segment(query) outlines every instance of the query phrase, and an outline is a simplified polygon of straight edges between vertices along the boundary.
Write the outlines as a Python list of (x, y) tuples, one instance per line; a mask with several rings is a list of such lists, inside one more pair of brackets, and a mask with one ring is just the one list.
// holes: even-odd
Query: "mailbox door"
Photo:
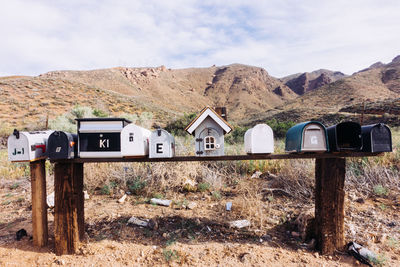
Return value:
[(22, 132), (21, 134), (20, 132), (18, 140), (15, 135), (10, 135), (8, 139), (8, 159), (11, 161), (30, 161), (30, 156), (31, 150), (29, 144), (28, 139)]
[(66, 133), (59, 131), (61, 132), (55, 132), (49, 137), (48, 144), (49, 158), (53, 160), (58, 159), (69, 159), (74, 158), (75, 154), (75, 147), (76, 147), (74, 138), (72, 134)]
[(327, 150), (326, 143), (326, 138), (325, 129), (321, 126), (320, 125), (311, 123), (305, 126), (303, 132), (302, 152), (303, 151), (325, 151)]
[(392, 150), (392, 145), (391, 134), (390, 130), (387, 126), (381, 125), (379, 125), (379, 124), (372, 128), (371, 133), (372, 151), (370, 152), (391, 152)]

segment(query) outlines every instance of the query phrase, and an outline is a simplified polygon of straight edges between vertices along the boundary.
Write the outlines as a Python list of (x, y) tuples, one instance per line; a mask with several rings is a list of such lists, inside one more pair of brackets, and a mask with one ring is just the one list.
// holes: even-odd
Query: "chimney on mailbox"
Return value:
[(216, 113), (220, 115), (226, 122), (227, 120), (227, 116), (226, 107), (216, 107), (215, 109)]

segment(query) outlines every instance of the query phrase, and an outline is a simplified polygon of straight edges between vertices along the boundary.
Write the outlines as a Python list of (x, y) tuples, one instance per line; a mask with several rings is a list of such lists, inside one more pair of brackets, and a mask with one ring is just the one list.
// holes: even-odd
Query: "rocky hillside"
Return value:
[(172, 70), (163, 66), (156, 68), (126, 68), (122, 67), (107, 69), (87, 71), (55, 71), (43, 74), (36, 77), (0, 77), (0, 90), (3, 97), (0, 100), (0, 120), (9, 122), (13, 126), (20, 126), (27, 127), (31, 123), (43, 122), (47, 116), (51, 119), (64, 113), (76, 104), (85, 105), (105, 111), (115, 116), (125, 113), (134, 113), (139, 114), (144, 111), (152, 112), (160, 123), (167, 121), (186, 112), (197, 112), (205, 106), (226, 106), (228, 110), (230, 119), (234, 121), (256, 113), (260, 110), (267, 110), (294, 98), (295, 94), (279, 80), (270, 76), (265, 70), (261, 68), (237, 64), (227, 66), (204, 68), (197, 68)]
[(168, 121), (188, 112), (197, 112), (205, 106), (226, 106), (230, 122), (242, 124), (252, 124), (256, 121), (264, 121), (271, 118), (297, 121), (315, 119), (330, 121), (346, 118), (358, 119), (360, 114), (379, 120), (384, 114), (388, 121), (398, 124), (397, 103), (400, 96), (400, 55), (387, 64), (377, 63), (353, 75), (344, 77), (343, 73), (324, 70), (292, 75), (278, 80), (271, 76), (262, 68), (237, 64), (218, 67), (181, 69), (173, 70), (163, 66), (155, 68), (129, 68), (121, 67), (88, 71), (54, 71), (34, 77), (20, 76), (0, 77), (0, 112), (1, 132), (3, 127), (36, 128), (43, 128), (47, 119), (52, 119), (68, 111), (76, 104), (87, 106), (106, 112), (113, 116), (121, 116), (125, 114), (140, 114), (146, 111), (152, 113), (155, 121), (162, 125)]
[(281, 78), (282, 83), (283, 82), (297, 94), (302, 95), (307, 92), (336, 81), (345, 77), (346, 75), (341, 72), (337, 71), (333, 71), (322, 69), (311, 72), (300, 73), (288, 76)]
[(307, 92), (295, 99), (289, 101), (273, 110), (268, 111), (263, 114), (259, 114), (256, 120), (263, 121), (272, 117), (283, 120), (289, 120), (298, 121), (316, 119), (331, 123), (340, 120), (347, 119), (360, 120), (361, 115), (365, 118), (364, 122), (386, 121), (394, 125), (400, 125), (400, 121), (398, 118), (398, 99), (400, 96), (400, 55), (387, 64), (375, 64), (368, 68), (352, 75)]

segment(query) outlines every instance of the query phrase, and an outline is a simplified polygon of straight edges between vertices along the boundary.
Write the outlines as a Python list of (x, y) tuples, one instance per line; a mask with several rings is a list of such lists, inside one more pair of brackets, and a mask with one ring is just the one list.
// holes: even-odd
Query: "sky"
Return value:
[(277, 77), (324, 68), (350, 74), (365, 68), (378, 61), (387, 63), (400, 53), (400, 0), (338, 0), (332, 1), (316, 0), (232, 0), (228, 1), (214, 0), (195, 1), (191, 0), (102, 0), (94, 1), (60, 0), (56, 1), (0, 0), (0, 76), (19, 75), (35, 75), (56, 70), (85, 70), (118, 67), (155, 67), (164, 65), (168, 68), (207, 67), (241, 63), (265, 68), (271, 76)]

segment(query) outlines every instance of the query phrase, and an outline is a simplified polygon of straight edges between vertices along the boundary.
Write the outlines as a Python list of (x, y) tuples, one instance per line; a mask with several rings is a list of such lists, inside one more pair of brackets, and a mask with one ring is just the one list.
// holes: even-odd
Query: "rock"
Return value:
[(172, 201), (170, 200), (166, 200), (154, 198), (153, 197), (150, 201), (151, 204), (162, 205), (160, 206), (165, 206), (169, 207), (171, 205)]
[(232, 206), (232, 202), (227, 202), (226, 205), (226, 211), (231, 211)]
[(83, 191), (84, 195), (84, 199), (87, 200), (91, 199), (90, 198), (90, 197), (87, 191), (85, 191), (87, 190)]
[(137, 217), (132, 217), (128, 220), (127, 225), (131, 224), (144, 227), (148, 227), (149, 225), (149, 220), (136, 218)]
[(252, 179), (257, 178), (261, 178), (259, 177), (263, 174), (261, 173), (263, 172), (257, 171), (256, 172), (255, 171), (251, 177)]
[(196, 209), (197, 203), (195, 202), (190, 202), (187, 206), (188, 209), (193, 210), (195, 207)]
[(65, 261), (61, 259), (56, 259), (54, 262), (55, 264), (60, 265), (65, 265)]
[(127, 197), (127, 195), (125, 194), (117, 201), (122, 204), (123, 203), (124, 203)]
[(313, 254), (315, 258), (319, 258), (319, 254), (320, 253), (316, 252)]
[(229, 222), (229, 226), (233, 228), (237, 228), (240, 229), (245, 227), (249, 227), (251, 225), (250, 221), (246, 220), (235, 220), (237, 221), (233, 221)]
[(16, 240), (19, 241), (25, 236), (27, 236), (27, 233), (25, 229), (21, 229), (17, 231), (16, 234)]
[(48, 208), (52, 208), (54, 207), (55, 199), (54, 201), (55, 196), (54, 192), (52, 193), (51, 194), (47, 196), (46, 201)]
[(249, 260), (250, 254), (248, 253), (242, 253), (239, 257), (241, 262), (244, 263), (248, 262)]

